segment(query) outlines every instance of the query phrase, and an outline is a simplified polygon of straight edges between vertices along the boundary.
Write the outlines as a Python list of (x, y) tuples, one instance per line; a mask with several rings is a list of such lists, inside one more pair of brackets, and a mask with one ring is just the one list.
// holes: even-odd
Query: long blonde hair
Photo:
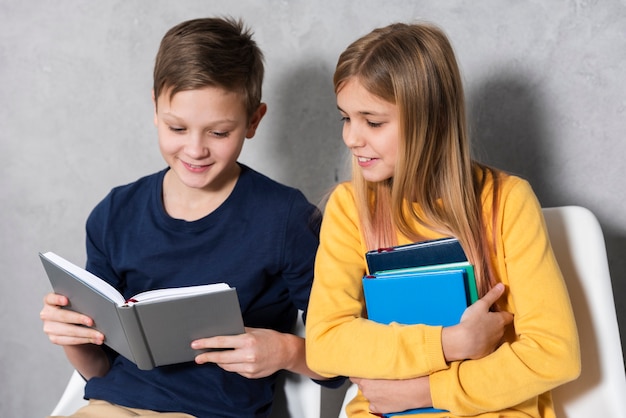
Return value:
[(495, 282), (489, 255), (490, 247), (482, 217), (481, 194), (485, 182), (490, 175), (493, 180), (494, 215), (497, 202), (499, 172), (471, 160), (466, 123), (464, 96), (460, 74), (452, 46), (443, 31), (430, 23), (408, 24), (396, 23), (373, 31), (350, 45), (340, 56), (334, 76), (335, 93), (339, 91), (348, 79), (355, 77), (372, 94), (397, 105), (400, 119), (398, 159), (393, 177), (385, 181), (372, 183), (365, 180), (358, 166), (353, 162), (352, 177), (364, 238), (369, 249), (397, 245), (397, 231), (416, 241), (422, 239), (411, 226), (417, 222), (437, 232), (458, 237), (475, 269), (480, 295), (484, 294)]

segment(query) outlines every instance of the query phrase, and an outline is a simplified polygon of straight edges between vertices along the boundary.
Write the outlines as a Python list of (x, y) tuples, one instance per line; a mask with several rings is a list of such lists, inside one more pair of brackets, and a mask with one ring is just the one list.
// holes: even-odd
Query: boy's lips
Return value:
[(211, 166), (211, 164), (194, 164), (183, 161), (181, 161), (184, 166), (188, 169), (192, 171), (201, 171)]

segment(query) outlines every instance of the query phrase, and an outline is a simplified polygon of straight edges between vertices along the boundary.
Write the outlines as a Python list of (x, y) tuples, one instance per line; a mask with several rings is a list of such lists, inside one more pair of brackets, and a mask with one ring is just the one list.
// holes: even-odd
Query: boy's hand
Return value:
[(461, 318), (460, 323), (454, 326), (444, 328), (442, 332), (442, 342), (444, 354), (447, 361), (452, 361), (470, 359), (479, 359), (493, 352), (500, 344), (506, 328), (513, 320), (513, 315), (508, 312), (490, 312), (490, 307), (504, 294), (505, 286), (500, 283), (495, 286), (484, 296), (466, 309)]
[(93, 326), (93, 320), (87, 316), (70, 310), (61, 309), (62, 306), (67, 306), (69, 302), (67, 297), (53, 293), (49, 293), (43, 298), (44, 306), (40, 313), (40, 317), (43, 322), (43, 329), (52, 343), (63, 346), (77, 345), (89, 343), (99, 345), (103, 344), (104, 340), (104, 335), (95, 329), (87, 328)]
[(233, 336), (222, 336), (200, 339), (192, 342), (191, 346), (195, 349), (227, 349), (222, 351), (212, 351), (200, 354), (195, 359), (197, 364), (215, 363), (226, 371), (237, 373), (248, 378), (260, 378), (268, 376), (279, 370), (286, 368), (291, 360), (292, 352), (289, 346), (289, 340), (297, 337), (290, 334), (284, 334), (269, 329), (245, 328), (246, 333)]

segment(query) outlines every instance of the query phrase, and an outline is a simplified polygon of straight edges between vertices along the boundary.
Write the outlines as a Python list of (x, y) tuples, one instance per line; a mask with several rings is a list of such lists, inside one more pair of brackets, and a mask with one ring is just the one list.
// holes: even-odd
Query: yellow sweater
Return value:
[[(441, 343), (441, 327), (418, 325), (380, 325), (363, 317), (364, 304), (361, 280), (366, 270), (365, 256), (366, 248), (360, 231), (352, 187), (349, 183), (340, 184), (331, 195), (325, 211), (306, 326), (307, 360), (310, 367), (322, 375), (331, 376), (341, 375), (377, 379), (405, 379), (428, 375), (434, 407), (451, 412), (415, 415), (421, 417), (555, 417), (550, 390), (577, 377), (580, 372), (580, 356), (576, 326), (565, 284), (550, 245), (540, 206), (529, 184), (518, 177), (508, 176), (503, 179), (500, 190), (500, 202), (497, 217), (494, 262), (499, 280), (507, 286), (505, 310), (514, 314), (514, 332), (508, 333), (507, 340), (493, 353), (481, 359), (446, 363)], [(347, 408), (350, 417), (370, 417), (367, 400), (359, 393)], [(484, 214), (490, 237), (492, 213), (491, 183), (483, 193)], [(438, 234), (415, 225), (416, 230), (428, 238), (440, 238)], [(399, 244), (409, 243), (408, 238), (398, 235)]]

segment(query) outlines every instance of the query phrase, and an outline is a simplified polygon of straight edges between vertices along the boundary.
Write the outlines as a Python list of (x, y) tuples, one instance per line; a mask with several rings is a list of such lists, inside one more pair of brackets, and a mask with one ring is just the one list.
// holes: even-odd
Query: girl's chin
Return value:
[(369, 182), (374, 183), (385, 181), (391, 178), (393, 176), (388, 174), (366, 172), (366, 170), (363, 170), (362, 173), (364, 179)]

